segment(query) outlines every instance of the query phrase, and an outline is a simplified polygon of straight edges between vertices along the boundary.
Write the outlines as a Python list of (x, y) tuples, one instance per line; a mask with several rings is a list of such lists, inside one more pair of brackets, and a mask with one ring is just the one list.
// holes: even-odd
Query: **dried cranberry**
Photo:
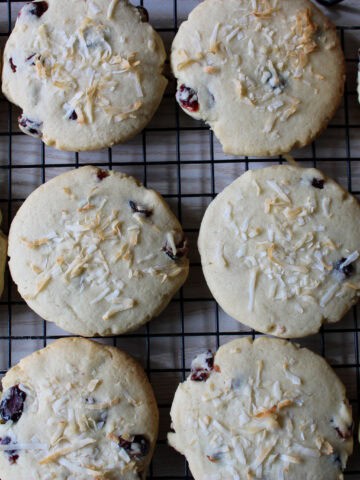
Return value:
[(34, 2), (30, 4), (31, 6), (30, 10), (29, 8), (29, 13), (38, 17), (39, 19), (48, 9), (48, 3), (45, 1), (37, 1), (39, 2)]
[(184, 85), (181, 85), (176, 95), (177, 100), (181, 105), (184, 108), (192, 112), (197, 112), (199, 109), (199, 104), (197, 92), (191, 88), (188, 87), (183, 84)]
[(101, 169), (98, 169), (97, 172), (97, 178), (101, 181), (107, 177), (109, 176), (109, 172)]
[(11, 68), (14, 73), (17, 71), (17, 66), (14, 64), (12, 56), (9, 60), (9, 63)]
[(176, 245), (176, 253), (175, 255), (172, 249), (169, 245), (170, 244), (166, 243), (162, 250), (173, 260), (175, 261), (187, 255), (188, 251), (188, 243), (186, 238), (184, 237), (181, 241), (181, 242)]
[(335, 429), (339, 437), (344, 440), (351, 438), (353, 434), (353, 423), (348, 427), (347, 427), (345, 431), (341, 430), (339, 427), (335, 427)]
[(139, 205), (135, 204), (136, 203), (130, 200), (129, 203), (130, 207), (134, 213), (138, 213), (144, 215), (145, 217), (149, 217), (153, 214), (152, 210), (145, 209), (145, 208)]
[(335, 269), (341, 272), (347, 277), (349, 277), (354, 274), (354, 268), (353, 264), (349, 263), (351, 264), (344, 266), (341, 265), (347, 260), (346, 258), (342, 258), (340, 261), (336, 262), (335, 267)]
[(2, 419), (6, 422), (11, 420), (16, 423), (20, 418), (23, 412), (24, 404), (27, 396), (26, 393), (19, 388), (19, 385), (15, 385), (6, 392), (4, 397), (0, 404), (0, 415)]
[(74, 109), (68, 118), (71, 120), (77, 120), (78, 117), (76, 112)]
[[(26, 58), (26, 62), (30, 62), (30, 60), (35, 59), (34, 58), (37, 54), (35, 53)], [(32, 66), (35, 66), (35, 61), (33, 60), (31, 63)]]
[(209, 377), (211, 372), (214, 368), (214, 356), (210, 350), (205, 353), (198, 355), (193, 361), (191, 367), (191, 381), (206, 381)]
[(141, 22), (145, 23), (149, 22), (149, 14), (147, 10), (147, 9), (142, 6), (136, 6), (136, 7), (140, 14), (141, 20)]
[(319, 179), (313, 178), (312, 182), (312, 186), (319, 189), (323, 189), (324, 188), (324, 184), (326, 182), (322, 179)]
[[(9, 451), (5, 451), (5, 452), (8, 456), (10, 464), (15, 464), (19, 457), (19, 456), (16, 452), (18, 451), (16, 450), (7, 450)], [(7, 436), (3, 438), (0, 438), (0, 444), (3, 445), (8, 445), (12, 443), (12, 442), (10, 437)]]
[(135, 458), (145, 457), (149, 452), (150, 448), (150, 444), (146, 437), (142, 435), (134, 435), (131, 440), (127, 440), (120, 436), (118, 445), (127, 452), (130, 457)]
[(18, 119), (19, 125), (27, 133), (34, 136), (39, 137), (42, 135), (41, 130), (42, 122), (37, 122), (32, 120), (28, 118), (23, 115), (22, 115), (18, 117)]

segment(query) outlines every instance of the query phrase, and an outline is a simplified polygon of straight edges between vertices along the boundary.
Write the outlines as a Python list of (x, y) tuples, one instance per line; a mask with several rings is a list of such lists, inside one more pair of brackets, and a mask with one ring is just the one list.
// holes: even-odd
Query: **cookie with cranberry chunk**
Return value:
[(19, 292), (33, 310), (45, 319), (54, 322), (63, 329), (76, 334), (87, 336), (120, 334), (137, 328), (161, 312), (184, 282), (188, 273), (187, 243), (180, 224), (164, 200), (157, 192), (147, 189), (133, 178), (118, 172), (101, 170), (95, 167), (88, 166), (64, 173), (41, 186), (30, 195), (19, 210), (11, 226), (9, 237), (10, 270)]
[(345, 395), (345, 388), (324, 359), (308, 350), (282, 340), (264, 337), (254, 341), (249, 337), (230, 342), (220, 348), (214, 357), (209, 362), (209, 353), (193, 363), (191, 375), (177, 389), (171, 410), (173, 433), (168, 434), (169, 444), (187, 457), (192, 474), (196, 480), (209, 479), (219, 480), (280, 479), (302, 480), (306, 479), (327, 480), (340, 480), (353, 447), (352, 430), (352, 412)]
[(345, 61), (334, 26), (309, 0), (204, 0), (192, 11), (187, 21), (182, 24), (173, 42), (171, 60), (173, 71), (178, 81), (177, 99), (183, 110), (196, 119), (201, 119), (208, 123), (221, 143), (225, 153), (240, 155), (277, 155), (308, 144), (325, 128), (337, 109), (343, 94), (345, 74)]
[(284, 165), (249, 171), (233, 182), (208, 207), (201, 225), (198, 244), (205, 278), (212, 293), (223, 309), (230, 315), (251, 328), (285, 338), (301, 337), (316, 333), (324, 323), (338, 322), (353, 304), (357, 302), (360, 292), (360, 206), (357, 200), (340, 186), (317, 170)]
[(2, 480), (39, 479), (111, 479), (139, 480), (144, 478), (154, 450), (158, 429), (158, 410), (152, 389), (143, 369), (133, 358), (116, 348), (79, 338), (61, 339), (47, 347), (25, 358), (8, 372), (2, 380), (3, 392), (0, 404), (0, 468)]
[(70, 0), (48, 0), (28, 3), (21, 9), (14, 29), (5, 47), (3, 75), (3, 91), (7, 98), (24, 110), (18, 120), (20, 129), (27, 134), (41, 138), (46, 144), (62, 150), (78, 151), (98, 149), (128, 140), (145, 127), (155, 112), (162, 98), (167, 82), (162, 73), (163, 66), (166, 56), (162, 40), (148, 22), (145, 8), (132, 6), (127, 0), (88, 0), (84, 1)]
[[(4, 288), (4, 274), (6, 262), (7, 252), (7, 241), (5, 236), (0, 230), (0, 298)], [(0, 227), (2, 220), (2, 215), (0, 210)]]

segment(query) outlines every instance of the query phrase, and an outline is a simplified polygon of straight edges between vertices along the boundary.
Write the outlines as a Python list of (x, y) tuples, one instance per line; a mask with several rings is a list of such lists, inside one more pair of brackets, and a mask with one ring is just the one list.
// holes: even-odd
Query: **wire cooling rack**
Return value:
[[(89, 163), (127, 172), (139, 178), (146, 185), (159, 191), (165, 196), (182, 223), (192, 245), (191, 258), (191, 272), (188, 282), (162, 315), (135, 333), (97, 341), (116, 345), (138, 358), (148, 373), (156, 394), (161, 414), (159, 441), (149, 474), (150, 479), (183, 479), (191, 478), (185, 459), (167, 446), (166, 435), (170, 428), (169, 410), (176, 387), (186, 376), (193, 356), (204, 349), (216, 349), (219, 345), (241, 335), (255, 336), (255, 332), (246, 328), (226, 315), (216, 304), (206, 286), (196, 248), (196, 240), (201, 218), (207, 206), (217, 193), (247, 169), (283, 162), (279, 159), (225, 157), (219, 144), (207, 127), (182, 113), (174, 101), (175, 83), (171, 78), (168, 90), (158, 112), (148, 128), (129, 143), (98, 152), (76, 153), (58, 152), (43, 145), (40, 141), (24, 135), (17, 128), (18, 109), (0, 97), (0, 207), (4, 216), (3, 230), (7, 233), (12, 218), (27, 195), (39, 185), (64, 171)], [(358, 0), (350, 0), (328, 11), (339, 27), (338, 31), (347, 58), (348, 76), (343, 104), (326, 132), (310, 147), (294, 152), (294, 156), (301, 165), (319, 167), (356, 195), (360, 196), (360, 110), (356, 97), (357, 48), (360, 42), (360, 10)], [(37, 317), (20, 298), (7, 271), (5, 291), (0, 301), (0, 377), (21, 358), (67, 333)], [(324, 327), (320, 333), (299, 342), (327, 358), (345, 384), (354, 411), (355, 429), (357, 433), (360, 393), (359, 324), (357, 308), (353, 308), (342, 322)], [(200, 1), (194, 0), (146, 0), (138, 2), (149, 10), (151, 20), (169, 47), (180, 23)], [(0, 46), (4, 45), (18, 13), (24, 2), (0, 0)], [(345, 475), (346, 479), (360, 479), (360, 462), (359, 445), (356, 439), (354, 452)]]

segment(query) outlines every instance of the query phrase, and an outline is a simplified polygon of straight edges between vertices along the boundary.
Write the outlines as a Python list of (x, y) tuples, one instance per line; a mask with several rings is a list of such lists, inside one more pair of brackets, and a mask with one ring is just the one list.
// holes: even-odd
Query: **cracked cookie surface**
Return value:
[(246, 172), (218, 195), (208, 208), (202, 221), (198, 243), (204, 275), (212, 294), (224, 310), (231, 316), (246, 325), (259, 331), (287, 338), (301, 337), (316, 333), (323, 323), (339, 321), (352, 305), (357, 302), (360, 292), (360, 203), (339, 185), (317, 170), (284, 165), (265, 168)]
[(221, 143), (225, 153), (239, 155), (276, 155), (310, 143), (326, 126), (338, 107), (343, 94), (345, 74), (345, 62), (335, 28), (330, 22), (309, 0), (206, 0), (198, 5), (190, 14), (188, 20), (181, 25), (172, 45), (171, 63), (178, 85), (177, 99), (183, 110), (196, 119), (201, 119), (208, 123)]
[(168, 434), (169, 444), (187, 457), (192, 474), (196, 480), (261, 480), (342, 480), (348, 456), (352, 453), (353, 446), (351, 409), (345, 395), (345, 388), (325, 360), (310, 351), (283, 340), (262, 337), (254, 341), (249, 337), (230, 342), (222, 346), (213, 358), (209, 352), (201, 355), (193, 361), (192, 371), (187, 380), (178, 387), (171, 410), (173, 432)]
[(11, 226), (9, 237), (9, 264), (12, 276), (21, 295), (32, 309), (45, 319), (54, 322), (63, 329), (84, 336), (120, 334), (137, 328), (161, 312), (184, 282), (188, 273), (187, 242), (179, 223), (162, 197), (153, 190), (147, 189), (133, 178), (121, 173), (88, 166), (62, 174), (41, 186), (31, 194), (19, 210)]
[(7, 98), (24, 110), (19, 119), (19, 127), (23, 132), (42, 139), (45, 143), (58, 149), (76, 151), (98, 149), (125, 141), (143, 129), (153, 116), (162, 98), (167, 82), (161, 71), (166, 56), (162, 40), (147, 21), (143, 9), (134, 7), (127, 0), (65, 0), (60, 3), (56, 0), (27, 3), (20, 12), (14, 29), (5, 47), (3, 77), (3, 91)]
[(134, 480), (143, 479), (152, 456), (158, 432), (158, 410), (152, 389), (142, 368), (129, 356), (116, 348), (79, 338), (68, 338), (57, 341), (25, 358), (17, 365), (10, 369), (2, 380), (3, 392), (0, 404), (0, 468), (2, 480), (21, 480), (29, 478), (33, 480), (87, 480), (91, 479)]

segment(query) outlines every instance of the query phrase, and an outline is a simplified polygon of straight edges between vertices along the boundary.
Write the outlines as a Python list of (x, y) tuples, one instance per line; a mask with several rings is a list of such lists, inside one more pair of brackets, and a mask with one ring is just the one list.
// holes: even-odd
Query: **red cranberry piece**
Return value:
[(118, 445), (125, 450), (131, 458), (140, 459), (138, 458), (144, 457), (148, 454), (150, 450), (150, 446), (149, 442), (145, 436), (141, 435), (134, 435), (129, 441), (120, 436)]
[(346, 258), (343, 258), (335, 264), (335, 269), (339, 271), (345, 275), (345, 277), (349, 277), (354, 274), (354, 268), (353, 264), (349, 263), (351, 264), (344, 266), (341, 265), (346, 261)]
[(197, 92), (191, 88), (188, 87), (183, 84), (184, 85), (181, 85), (176, 95), (177, 100), (181, 105), (184, 108), (192, 112), (197, 112), (199, 109), (199, 105)]
[(15, 385), (6, 392), (4, 397), (0, 404), (0, 415), (2, 419), (6, 422), (10, 421), (17, 422), (20, 418), (23, 412), (24, 404), (27, 396), (26, 393), (19, 388), (19, 385)]
[(109, 176), (109, 172), (101, 169), (98, 169), (97, 172), (97, 178), (101, 181), (107, 177)]
[(322, 179), (319, 179), (313, 178), (312, 182), (312, 186), (319, 189), (323, 189), (324, 188), (324, 184), (326, 182)]
[(9, 63), (11, 68), (14, 73), (17, 71), (17, 66), (14, 64), (12, 56), (9, 60)]
[(146, 217), (150, 217), (152, 214), (153, 213), (152, 210), (149, 210), (140, 205), (134, 204), (136, 203), (130, 200), (129, 203), (131, 209), (134, 213), (138, 213), (141, 214)]
[[(10, 464), (15, 464), (19, 457), (19, 456), (16, 452), (18, 451), (16, 450), (10, 450), (5, 452), (8, 456), (8, 457)], [(10, 437), (7, 436), (3, 438), (0, 438), (0, 444), (3, 445), (8, 445), (12, 443), (12, 442)]]
[(76, 112), (74, 109), (68, 118), (71, 120), (77, 120), (78, 117)]
[(335, 427), (335, 429), (339, 437), (344, 440), (351, 438), (353, 434), (353, 423), (343, 431), (339, 427)]
[(29, 134), (37, 137), (41, 137), (42, 134), (41, 131), (42, 122), (37, 122), (32, 120), (28, 118), (23, 115), (21, 115), (18, 119), (19, 125), (25, 132)]
[[(214, 364), (214, 355), (210, 350), (205, 353), (198, 355), (193, 361), (191, 367), (191, 381), (206, 381), (209, 377), (211, 372), (215, 369)], [(215, 370), (219, 371), (218, 366)]]
[[(32, 66), (35, 66), (35, 58), (34, 58), (36, 55), (36, 53), (33, 54), (26, 58), (26, 62), (29, 62)], [(32, 59), (34, 60), (30, 63), (30, 59), (31, 61)]]
[(45, 1), (37, 1), (39, 2), (34, 2), (30, 4), (31, 6), (30, 10), (29, 8), (29, 13), (40, 18), (48, 9), (48, 3)]
[(162, 250), (174, 261), (175, 261), (187, 255), (188, 251), (188, 243), (186, 238), (184, 237), (181, 241), (181, 242), (176, 245), (176, 253), (175, 255), (171, 247), (166, 243)]
[(140, 14), (141, 18), (141, 22), (145, 23), (149, 22), (149, 14), (147, 10), (147, 9), (142, 6), (136, 6), (136, 7)]

